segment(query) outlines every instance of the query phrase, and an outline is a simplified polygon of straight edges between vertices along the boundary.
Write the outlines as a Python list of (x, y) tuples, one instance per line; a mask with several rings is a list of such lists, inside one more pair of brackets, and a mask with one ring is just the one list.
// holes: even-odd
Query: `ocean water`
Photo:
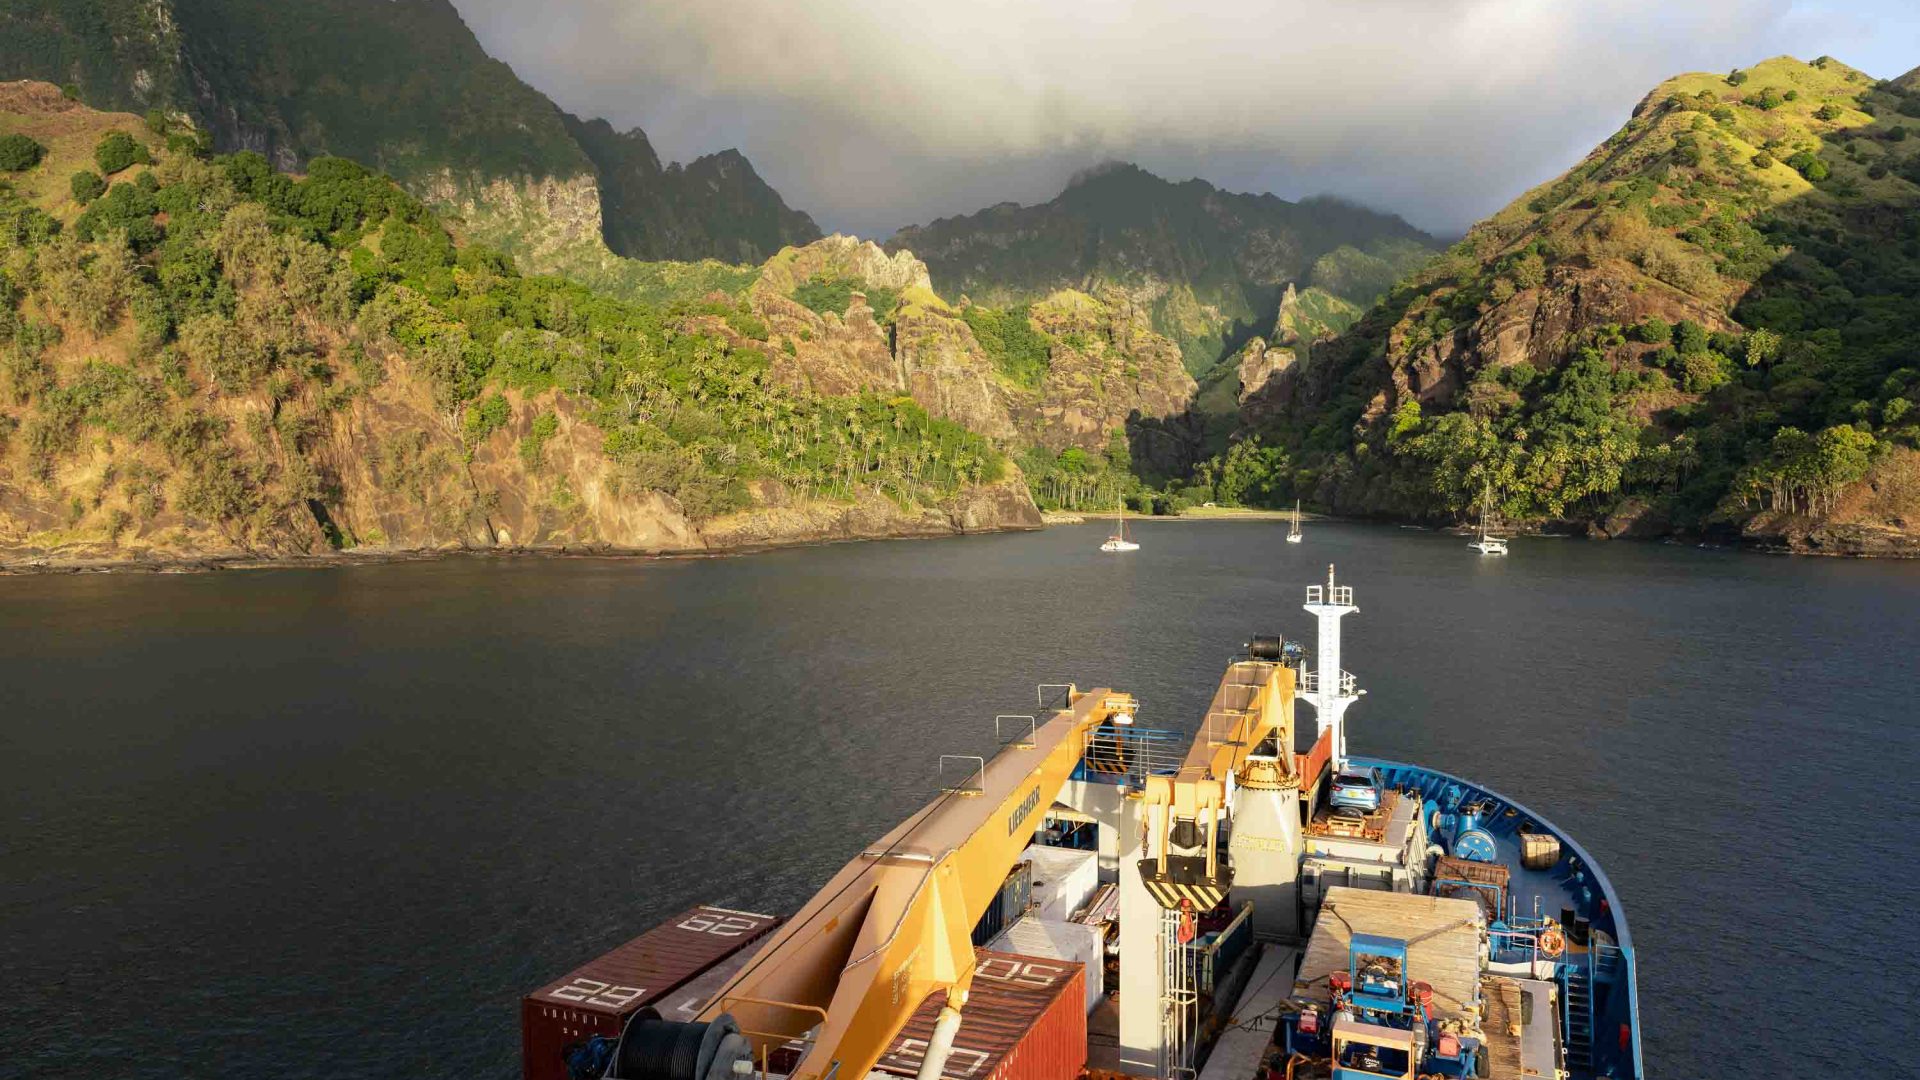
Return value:
[(1521, 539), (1508, 560), (1479, 559), (1457, 537), (1385, 527), (1311, 523), (1304, 545), (1283, 544), (1284, 522), (1143, 522), (1136, 555), (1098, 555), (1100, 525), (939, 541), (840, 545), (710, 560), (461, 559), (334, 570), (0, 578), (0, 1076), (517, 1077), (519, 995), (693, 902), (791, 911), (857, 850), (932, 796), (938, 754), (985, 752), (996, 713), (1028, 711), (1040, 682), (1120, 686), (1143, 700), (1143, 725), (1192, 729), (1226, 661), (1257, 631), (1312, 636), (1302, 592), (1336, 561), (1361, 610), (1347, 621), (1345, 665), (1370, 693), (1348, 715), (1354, 752), (1429, 765), (1486, 783), (1550, 817), (1597, 857), (1621, 894), (1637, 945), (1646, 1064), (1655, 1078), (1907, 1074), (1920, 1032), (1904, 982), (1920, 962), (1908, 912), (1920, 879), (1919, 564), (1779, 558), (1666, 546)]

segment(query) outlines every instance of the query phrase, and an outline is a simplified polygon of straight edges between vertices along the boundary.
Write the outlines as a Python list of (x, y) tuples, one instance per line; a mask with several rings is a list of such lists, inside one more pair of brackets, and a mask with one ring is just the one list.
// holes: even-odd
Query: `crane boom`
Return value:
[[(1219, 819), (1227, 810), (1230, 779), (1246, 779), (1248, 764), (1263, 761), (1263, 779), (1298, 783), (1292, 749), (1294, 725), (1295, 669), (1276, 659), (1251, 658), (1234, 662), (1223, 677), (1204, 722), (1179, 769), (1171, 775), (1147, 777), (1143, 798), (1154, 826), (1153, 854), (1140, 865), (1143, 879), (1162, 904), (1176, 905), (1182, 897), (1197, 902), (1202, 911), (1225, 898), (1233, 876), (1219, 856)], [(1189, 856), (1170, 855), (1171, 840), (1178, 822), (1191, 822), (1201, 853)]]
[[(1135, 705), (1129, 696), (1107, 689), (1069, 690), (1068, 704), (1026, 738), (1012, 741), (976, 773), (977, 783), (948, 791), (856, 856), (757, 952), (751, 961), (716, 994), (699, 1018), (709, 1022), (730, 1015), (761, 1056), (792, 1039), (811, 1037), (793, 1080), (862, 1080), (915, 1011), (934, 991), (946, 990), (949, 1009), (964, 1008), (975, 965), (971, 934), (1029, 843), (1041, 813), (1053, 802), (1085, 755), (1089, 735)], [(949, 1039), (958, 1017), (946, 1017)]]

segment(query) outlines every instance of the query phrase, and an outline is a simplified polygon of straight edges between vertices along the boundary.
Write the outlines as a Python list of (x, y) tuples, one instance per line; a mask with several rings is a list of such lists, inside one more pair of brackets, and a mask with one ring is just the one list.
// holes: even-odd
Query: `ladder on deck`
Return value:
[(1566, 1064), (1567, 1070), (1577, 1076), (1590, 1076), (1593, 1068), (1593, 1037), (1594, 1033), (1593, 972), (1594, 953), (1589, 951), (1568, 957), (1560, 967)]
[(1171, 1080), (1193, 1080), (1196, 1074), (1194, 1038), (1199, 997), (1195, 983), (1197, 960), (1194, 947), (1178, 940), (1180, 911), (1163, 908), (1160, 940), (1162, 955), (1161, 1033), (1158, 1076)]

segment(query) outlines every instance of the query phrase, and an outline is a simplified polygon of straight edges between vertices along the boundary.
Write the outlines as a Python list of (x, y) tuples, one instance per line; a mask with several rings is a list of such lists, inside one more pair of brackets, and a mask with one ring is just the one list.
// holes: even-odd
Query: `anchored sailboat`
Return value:
[(1101, 552), (1128, 552), (1140, 550), (1140, 545), (1126, 538), (1124, 526), (1124, 503), (1116, 503), (1116, 531), (1100, 547)]
[(1286, 539), (1287, 543), (1302, 543), (1303, 539), (1300, 521), (1300, 504), (1297, 498), (1290, 526), (1290, 530)]
[(1508, 555), (1507, 539), (1491, 536), (1488, 531), (1488, 517), (1490, 505), (1490, 483), (1483, 488), (1480, 523), (1478, 537), (1468, 545), (1484, 556)]

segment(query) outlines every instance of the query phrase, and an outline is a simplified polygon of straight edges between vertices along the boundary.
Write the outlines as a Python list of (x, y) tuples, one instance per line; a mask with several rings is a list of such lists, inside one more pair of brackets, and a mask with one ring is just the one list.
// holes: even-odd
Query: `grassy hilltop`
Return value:
[(1920, 523), (1920, 219), (1920, 96), (1909, 78), (1884, 85), (1828, 57), (1807, 64), (1784, 56), (1733, 73), (1681, 75), (1650, 92), (1624, 127), (1572, 169), (1475, 226), (1463, 241), (1398, 287), (1340, 340), (1245, 403), (1245, 438), (1215, 468), (1229, 471), (1240, 488), (1277, 500), (1300, 494), (1347, 511), (1445, 519), (1467, 514), (1487, 485), (1509, 519), (1572, 522), (1607, 534), (1726, 530), (1836, 551), (1907, 546)]

